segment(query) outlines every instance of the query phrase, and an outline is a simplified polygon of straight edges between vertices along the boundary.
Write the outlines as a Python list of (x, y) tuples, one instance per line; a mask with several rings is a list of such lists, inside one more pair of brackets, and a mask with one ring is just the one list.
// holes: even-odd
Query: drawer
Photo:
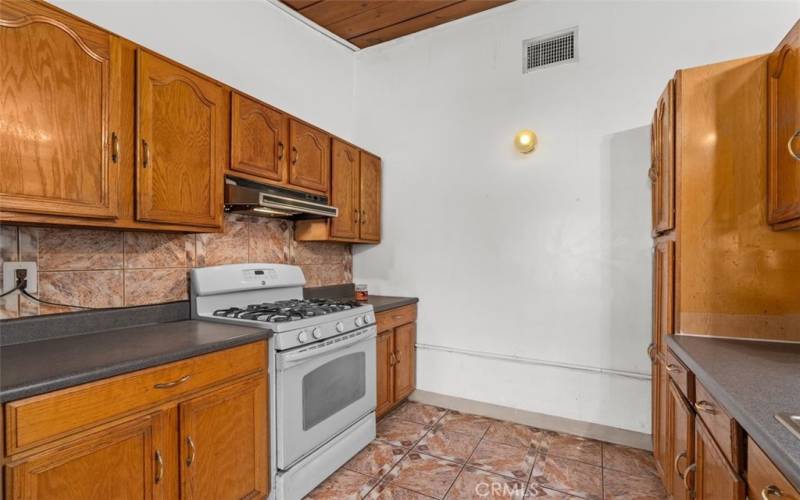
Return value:
[(691, 402), (695, 401), (694, 375), (672, 351), (668, 350), (665, 356), (665, 367), (670, 377), (675, 383), (684, 397)]
[(738, 474), (743, 471), (744, 443), (744, 433), (741, 427), (713, 397), (710, 392), (697, 380), (695, 386), (696, 401), (694, 405), (698, 415), (706, 425), (710, 433), (729, 462)]
[(417, 315), (417, 304), (412, 304), (410, 305), (401, 307), (381, 312), (376, 314), (377, 329), (380, 332), (392, 329), (398, 326), (416, 321)]
[(148, 409), (162, 403), (223, 381), (266, 370), (267, 359), (265, 342), (258, 342), (163, 365), (12, 402), (5, 405), (6, 439), (6, 454), (11, 455), (102, 423), (124, 415)]
[(783, 500), (800, 500), (800, 493), (783, 475), (754, 441), (748, 437), (747, 444), (747, 481), (748, 497), (752, 499), (771, 498), (779, 498)]

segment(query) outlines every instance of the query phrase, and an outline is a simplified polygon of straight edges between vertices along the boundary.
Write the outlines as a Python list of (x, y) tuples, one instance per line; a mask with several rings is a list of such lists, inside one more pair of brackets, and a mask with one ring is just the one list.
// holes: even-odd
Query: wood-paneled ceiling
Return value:
[(362, 48), (368, 47), (458, 19), (511, 2), (513, 0), (280, 0), (285, 4), (312, 21), (356, 46)]

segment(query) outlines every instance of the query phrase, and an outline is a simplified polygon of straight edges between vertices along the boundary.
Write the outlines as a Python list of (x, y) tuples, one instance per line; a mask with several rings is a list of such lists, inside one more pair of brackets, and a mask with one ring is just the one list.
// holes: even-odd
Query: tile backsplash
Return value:
[[(223, 233), (185, 234), (78, 229), (4, 225), (0, 227), (0, 264), (5, 261), (32, 261), (38, 263), (39, 279), (38, 297), (47, 301), (91, 307), (130, 306), (188, 299), (188, 270), (193, 267), (251, 262), (288, 263), (302, 266), (308, 286), (332, 285), (352, 282), (352, 255), (350, 245), (331, 243), (311, 243), (295, 242), (293, 235), (294, 225), (290, 221), (232, 215), (226, 215)], [(64, 312), (77, 309), (43, 305), (14, 293), (12, 297), (0, 298), (0, 319)]]

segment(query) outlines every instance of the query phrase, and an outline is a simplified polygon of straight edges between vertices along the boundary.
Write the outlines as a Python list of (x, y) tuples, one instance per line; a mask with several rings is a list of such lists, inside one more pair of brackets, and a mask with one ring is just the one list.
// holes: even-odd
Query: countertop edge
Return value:
[(371, 296), (380, 300), (391, 300), (391, 303), (383, 304), (376, 306), (372, 303), (375, 312), (377, 313), (401, 307), (418, 303), (420, 298), (414, 297), (374, 296)]
[(667, 336), (668, 347), (675, 352), (694, 374), (696, 379), (700, 381), (725, 408), (764, 452), (767, 456), (795, 487), (800, 489), (800, 468), (791, 457), (787, 455), (781, 447), (776, 444), (775, 440), (769, 433), (762, 431), (760, 424), (754, 420), (744, 411), (740, 407), (733, 396), (704, 369), (691, 355), (688, 351), (683, 348), (673, 336)]

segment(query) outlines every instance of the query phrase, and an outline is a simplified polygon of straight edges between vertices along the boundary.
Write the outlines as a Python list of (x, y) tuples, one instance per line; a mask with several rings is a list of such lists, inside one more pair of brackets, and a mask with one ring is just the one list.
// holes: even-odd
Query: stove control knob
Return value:
[(319, 339), (322, 335), (321, 329), (317, 327), (313, 329), (312, 334), (315, 339)]
[(355, 323), (356, 327), (360, 327), (364, 325), (364, 321), (363, 317), (360, 316), (355, 318)]
[(308, 341), (308, 335), (306, 331), (304, 330), (299, 333), (297, 338), (300, 343), (304, 343)]
[(369, 314), (365, 314), (364, 317), (365, 324), (370, 324), (374, 322), (373, 317)]
[(344, 332), (344, 324), (340, 321), (336, 323), (336, 330), (340, 333)]

